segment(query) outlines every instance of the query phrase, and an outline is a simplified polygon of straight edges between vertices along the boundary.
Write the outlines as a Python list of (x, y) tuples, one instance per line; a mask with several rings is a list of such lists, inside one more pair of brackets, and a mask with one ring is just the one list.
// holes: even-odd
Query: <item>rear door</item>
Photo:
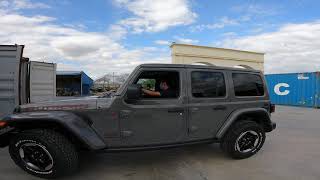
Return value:
[(188, 69), (188, 78), (190, 83), (188, 87), (189, 104), (188, 113), (189, 113), (188, 128), (189, 137), (191, 140), (204, 139), (212, 138), (217, 132), (219, 128), (231, 111), (229, 107), (229, 96), (227, 78), (227, 73), (223, 71), (218, 70), (204, 69)]
[(231, 97), (230, 97), (232, 100), (232, 104), (230, 104), (230, 108), (234, 110), (245, 108), (262, 108), (269, 109), (270, 102), (268, 93), (267, 88), (265, 85), (265, 81), (262, 74), (255, 72), (232, 71), (231, 73), (230, 71), (230, 80), (233, 88), (232, 89), (233, 92)]

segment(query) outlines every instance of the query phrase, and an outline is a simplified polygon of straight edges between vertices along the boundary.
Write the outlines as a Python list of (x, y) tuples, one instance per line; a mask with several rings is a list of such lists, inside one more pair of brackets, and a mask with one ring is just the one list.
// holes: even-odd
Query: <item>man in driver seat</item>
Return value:
[(159, 87), (161, 89), (158, 91), (153, 91), (145, 89), (142, 88), (143, 93), (147, 95), (147, 96), (154, 97), (172, 98), (176, 97), (176, 91), (170, 87), (167, 81), (168, 80), (161, 80)]

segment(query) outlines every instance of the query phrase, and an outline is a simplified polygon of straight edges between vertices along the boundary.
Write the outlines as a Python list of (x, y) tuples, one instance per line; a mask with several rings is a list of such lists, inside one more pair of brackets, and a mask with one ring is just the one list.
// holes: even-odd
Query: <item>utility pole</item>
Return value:
[(105, 85), (106, 77), (104, 75), (103, 82), (103, 90), (105, 90)]
[(113, 81), (113, 89), (115, 87), (114, 80), (114, 71), (112, 75)]

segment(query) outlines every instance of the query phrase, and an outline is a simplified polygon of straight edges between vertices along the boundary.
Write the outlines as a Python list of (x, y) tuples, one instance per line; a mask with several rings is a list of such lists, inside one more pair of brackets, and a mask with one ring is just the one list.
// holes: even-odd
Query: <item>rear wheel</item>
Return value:
[(265, 131), (260, 125), (253, 121), (239, 121), (230, 128), (230, 129), (224, 137), (221, 143), (221, 148), (229, 155), (233, 158), (238, 159), (242, 159), (247, 158), (253, 155), (259, 151), (263, 145), (265, 140)]
[(75, 146), (66, 138), (62, 135), (56, 132), (51, 130), (41, 129), (37, 129), (33, 130), (29, 130), (18, 134), (10, 140), (9, 151), (11, 157), (18, 166), (27, 172), (33, 175), (43, 178), (54, 178), (69, 174), (76, 170), (78, 165), (78, 155)]

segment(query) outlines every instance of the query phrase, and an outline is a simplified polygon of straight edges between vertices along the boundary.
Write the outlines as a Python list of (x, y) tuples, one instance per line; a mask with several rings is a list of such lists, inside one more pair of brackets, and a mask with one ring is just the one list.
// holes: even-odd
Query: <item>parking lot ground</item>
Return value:
[[(297, 107), (277, 106), (276, 113), (273, 114), (273, 120), (277, 122), (277, 129), (267, 135), (266, 141), (260, 152), (254, 156), (250, 158), (242, 160), (234, 160), (229, 158), (221, 152), (218, 144), (206, 145), (199, 145), (170, 149), (151, 151), (135, 152), (95, 154), (83, 153), (81, 159), (80, 170), (74, 175), (64, 178), (66, 180), (110, 180), (108, 179), (123, 180), (127, 179), (134, 180), (148, 180), (152, 179), (161, 180), (179, 179), (190, 180), (208, 180), (212, 179), (221, 180), (248, 180), (252, 179), (259, 180), (320, 180), (320, 109), (302, 108)], [(0, 180), (32, 180), (39, 179), (27, 174), (14, 165), (10, 158), (6, 148), (0, 150)]]

